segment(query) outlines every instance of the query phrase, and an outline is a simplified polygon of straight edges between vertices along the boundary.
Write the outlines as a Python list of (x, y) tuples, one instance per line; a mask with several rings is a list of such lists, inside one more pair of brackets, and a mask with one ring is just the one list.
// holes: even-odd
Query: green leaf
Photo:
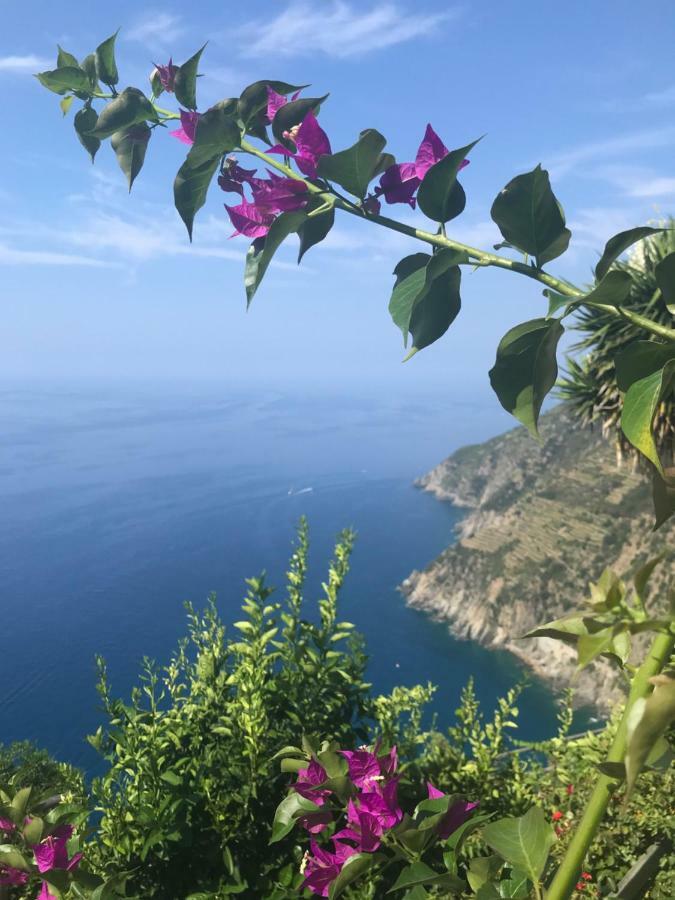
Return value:
[(306, 218), (306, 213), (300, 210), (282, 213), (275, 219), (265, 237), (254, 240), (247, 253), (244, 280), (248, 307), (252, 300), (276, 251), (287, 236), (297, 231)]
[(669, 360), (675, 359), (675, 342), (661, 343), (653, 341), (642, 340), (633, 342), (615, 358), (615, 363), (617, 383), (620, 391), (626, 392), (633, 383), (663, 368)]
[(499, 893), (501, 898), (513, 898), (513, 900), (526, 900), (531, 896), (530, 891), (530, 880), (527, 874), (517, 869), (513, 869), (509, 878), (499, 882)]
[(318, 805), (306, 799), (293, 790), (281, 802), (277, 808), (274, 819), (270, 844), (277, 842), (287, 835), (293, 828), (297, 819), (303, 816), (321, 810)]
[(201, 56), (207, 44), (204, 44), (192, 57), (178, 68), (175, 75), (174, 87), (174, 91), (176, 98), (180, 105), (190, 110), (196, 110), (197, 106), (196, 93), (196, 84), (198, 67)]
[(600, 303), (617, 307), (621, 306), (628, 296), (630, 292), (632, 284), (632, 278), (628, 272), (621, 270), (612, 270), (605, 276), (595, 288), (581, 299), (585, 302)]
[(91, 89), (95, 91), (98, 89), (98, 80), (97, 76), (95, 54), (92, 53), (85, 57), (81, 62), (80, 67), (87, 75), (89, 79)]
[(528, 428), (534, 436), (538, 436), (537, 424), (544, 398), (554, 385), (558, 374), (556, 354), (557, 345), (564, 331), (562, 324), (556, 319), (544, 319), (540, 318), (523, 323), (511, 329), (502, 339), (497, 349), (496, 362), (489, 374), (491, 384), (502, 406)]
[(276, 139), (285, 146), (289, 146), (289, 142), (283, 135), (284, 131), (288, 131), (296, 125), (300, 124), (310, 110), (317, 114), (322, 104), (328, 96), (327, 94), (319, 98), (300, 98), (294, 101), (290, 101), (278, 110), (272, 123), (272, 130)]
[(332, 882), (329, 893), (329, 900), (334, 900), (351, 884), (359, 878), (379, 862), (382, 857), (376, 853), (358, 853), (349, 857), (343, 866), (337, 878)]
[(161, 780), (173, 787), (180, 787), (183, 783), (183, 778), (175, 772), (170, 770), (167, 770), (160, 775)]
[(652, 431), (652, 424), (657, 407), (661, 399), (669, 393), (675, 370), (675, 360), (670, 360), (662, 369), (634, 382), (625, 394), (621, 419), (622, 430), (632, 445), (651, 461), (663, 478), (663, 471)]
[(26, 815), (28, 803), (32, 791), (32, 787), (26, 787), (17, 791), (12, 800), (10, 806), (10, 816), (13, 822), (17, 825), (21, 825)]
[[(438, 340), (448, 329), (459, 313), (461, 308), (460, 288), (461, 272), (459, 266), (453, 266), (435, 277), (418, 299), (412, 311), (409, 328), (412, 339), (412, 348), (406, 359)], [(427, 265), (427, 275), (432, 264)]]
[(97, 76), (98, 80), (111, 87), (113, 87), (120, 81), (115, 59), (115, 43), (119, 29), (114, 34), (100, 44), (96, 49), (94, 56)]
[(119, 165), (127, 179), (130, 192), (134, 181), (143, 165), (147, 148), (151, 135), (151, 128), (144, 122), (123, 131), (115, 132), (111, 137), (111, 145), (115, 153)]
[(627, 725), (628, 743), (625, 759), (626, 775), (626, 800), (632, 791), (636, 780), (654, 745), (668, 727), (675, 719), (675, 680), (665, 675), (655, 677), (656, 684), (652, 694), (646, 698), (638, 698), (629, 713)]
[(115, 132), (123, 130), (146, 121), (154, 122), (158, 120), (157, 114), (147, 97), (138, 88), (128, 87), (117, 97), (108, 103), (102, 110), (98, 117), (96, 127), (92, 130), (91, 135), (101, 140), (112, 136)]
[(24, 824), (23, 833), (24, 838), (29, 845), (34, 845), (39, 843), (42, 838), (44, 826), (44, 821), (39, 817), (33, 815), (25, 826)]
[(432, 257), (428, 254), (419, 252), (403, 258), (396, 266), (393, 273), (396, 279), (389, 305), (389, 311), (394, 323), (402, 330), (404, 341), (404, 346), (407, 346), (410, 320), (415, 302), (426, 285), (426, 267)]
[(101, 145), (101, 141), (97, 138), (91, 136), (90, 132), (96, 127), (98, 116), (97, 112), (91, 107), (85, 107), (76, 113), (74, 120), (74, 127), (79, 141), (89, 154), (93, 164), (95, 156)]
[(174, 200), (175, 206), (188, 231), (189, 236), (192, 241), (194, 219), (197, 212), (204, 205), (208, 189), (214, 175), (219, 166), (220, 159), (216, 157), (208, 160), (199, 166), (192, 166), (187, 158), (179, 169), (174, 182)]
[(307, 767), (307, 759), (299, 759), (287, 757), (281, 758), (280, 767), (281, 772), (288, 773), (295, 773)]
[(241, 140), (241, 128), (231, 114), (234, 101), (225, 101), (210, 108), (200, 116), (196, 126), (195, 139), (187, 158), (190, 165), (197, 167), (214, 158), (219, 158), (226, 153), (238, 147)]
[(468, 882), (473, 891), (477, 892), (482, 885), (493, 880), (496, 877), (503, 865), (503, 861), (499, 856), (492, 855), (488, 857), (478, 857), (470, 860), (467, 875)]
[(299, 748), (291, 745), (287, 745), (280, 750), (270, 758), (273, 760), (287, 756), (298, 756), (302, 755), (303, 751)]
[(659, 233), (668, 229), (641, 226), (619, 233), (610, 239), (607, 243), (601, 258), (595, 268), (595, 276), (598, 281), (602, 280), (607, 273), (610, 267), (628, 247), (648, 236)]
[(546, 289), (542, 292), (549, 302), (546, 318), (550, 318), (561, 309), (569, 306), (575, 302), (572, 298), (560, 294), (550, 289)]
[(580, 635), (577, 643), (578, 661), (578, 666), (580, 670), (600, 654), (610, 652), (613, 646), (614, 635), (613, 628), (604, 628), (592, 634)]
[(657, 566), (663, 561), (665, 554), (661, 553), (647, 562), (636, 571), (633, 577), (633, 583), (635, 591), (643, 606), (645, 599), (646, 589), (652, 574)]
[(400, 890), (422, 884), (436, 878), (437, 873), (422, 861), (414, 862), (402, 869), (395, 883), (387, 892), (388, 894)]
[(653, 529), (655, 531), (675, 514), (675, 469), (664, 469), (664, 479), (655, 468), (653, 472), (652, 491), (653, 503), (656, 517)]
[(669, 254), (660, 261), (655, 269), (655, 277), (665, 303), (669, 312), (675, 316), (675, 251)]
[(26, 872), (29, 872), (29, 866), (25, 859), (18, 849), (8, 844), (0, 845), (0, 864)]
[(596, 768), (604, 775), (620, 783), (624, 780), (626, 775), (625, 766), (623, 762), (618, 762), (604, 761), (596, 765)]
[(511, 865), (525, 872), (532, 881), (539, 881), (545, 867), (550, 848), (555, 841), (554, 831), (541, 809), (533, 806), (520, 818), (504, 818), (485, 826), (482, 831), (483, 838), (488, 845), (492, 849)]
[(58, 51), (56, 69), (65, 67), (80, 68), (77, 58), (65, 50), (59, 45), (57, 45)]
[(551, 622), (536, 628), (522, 636), (526, 638), (535, 637), (549, 637), (561, 640), (576, 647), (579, 637), (597, 632), (603, 626), (591, 618), (578, 615), (572, 615)]
[(500, 900), (501, 895), (496, 884), (492, 883), (486, 883), (480, 887), (476, 895), (476, 900)]
[(74, 95), (70, 95), (63, 97), (59, 104), (62, 111), (63, 116), (66, 116), (72, 104), (74, 99)]
[(447, 222), (454, 218), (463, 211), (466, 199), (463, 190), (457, 181), (457, 174), (466, 156), (478, 142), (480, 138), (464, 147), (451, 151), (442, 159), (433, 165), (426, 173), (418, 190), (417, 198), (418, 206), (425, 215), (436, 222)]
[(300, 244), (298, 256), (298, 264), (309, 249), (324, 240), (332, 228), (335, 220), (335, 210), (332, 204), (326, 211), (316, 215), (308, 216), (298, 229)]
[(455, 829), (449, 837), (444, 843), (445, 847), (456, 852), (460, 850), (465, 840), (485, 822), (492, 818), (492, 814), (480, 814), (474, 816)]
[(534, 257), (538, 268), (561, 255), (568, 248), (571, 232), (565, 226), (565, 218), (561, 207), (551, 189), (548, 172), (539, 165), (529, 173), (517, 176), (509, 182), (496, 198), (491, 209), (491, 215), (506, 240), (522, 251)]
[(35, 75), (42, 85), (51, 91), (58, 94), (64, 94), (68, 91), (76, 91), (86, 93), (90, 93), (90, 82), (86, 73), (80, 67), (67, 66), (39, 73)]
[(347, 149), (334, 154), (320, 157), (317, 168), (318, 175), (343, 187), (346, 191), (359, 198), (363, 198), (367, 192), (369, 183), (375, 175), (382, 156), (382, 152), (387, 140), (377, 131), (372, 128), (361, 132), (359, 139), (354, 145)]
[(267, 108), (268, 98), (267, 90), (268, 86), (277, 93), (287, 95), (307, 87), (307, 85), (293, 85), (279, 80), (259, 80), (245, 88), (238, 101), (239, 117), (247, 127), (252, 118)]

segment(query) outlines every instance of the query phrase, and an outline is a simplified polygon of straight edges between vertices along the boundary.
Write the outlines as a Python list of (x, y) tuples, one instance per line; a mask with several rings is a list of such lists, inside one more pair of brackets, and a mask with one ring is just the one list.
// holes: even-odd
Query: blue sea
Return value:
[[(524, 673), (512, 656), (453, 639), (446, 626), (408, 608), (396, 587), (413, 569), (423, 567), (452, 541), (461, 512), (414, 488), (413, 480), (461, 445), (482, 441), (509, 426), (492, 399), (458, 401), (446, 396), (391, 396), (384, 390), (337, 392), (208, 384), (164, 384), (11, 384), (0, 395), (0, 743), (28, 737), (58, 756), (92, 770), (98, 759), (83, 738), (103, 721), (95, 688), (95, 653), (105, 656), (115, 696), (128, 696), (145, 654), (165, 663), (185, 629), (185, 599), (199, 605), (215, 590), (222, 615), (229, 623), (239, 618), (245, 578), (265, 570), (269, 581), (283, 589), (283, 577), (298, 519), (306, 514), (311, 528), (311, 572), (307, 602), (317, 599), (336, 534), (347, 525), (357, 529), (358, 538), (342, 600), (342, 618), (353, 621), (366, 638), (370, 658), (369, 677), (378, 691), (431, 680), (438, 686), (432, 709), (442, 726), (451, 723), (462, 687), (472, 673), (486, 712)], [(551, 692), (535, 683), (521, 705), (521, 738), (544, 738), (556, 725)]]

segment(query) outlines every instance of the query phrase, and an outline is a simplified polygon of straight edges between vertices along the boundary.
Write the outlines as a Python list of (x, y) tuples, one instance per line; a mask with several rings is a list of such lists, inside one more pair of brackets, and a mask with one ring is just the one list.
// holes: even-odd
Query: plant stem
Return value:
[(449, 238), (444, 233), (434, 234), (380, 215), (368, 214), (361, 208), (335, 193), (308, 181), (288, 166), (268, 155), (244, 139), (241, 143), (241, 150), (254, 156), (291, 178), (302, 181), (311, 194), (333, 198), (335, 206), (350, 214), (398, 232), (436, 247), (465, 252), (474, 266), (490, 266), (511, 270), (541, 283), (567, 297), (581, 300), (582, 304), (600, 308), (611, 314), (622, 317), (656, 336), (671, 341), (675, 341), (675, 330), (655, 322), (633, 311), (602, 304), (585, 304), (583, 291), (565, 280), (557, 278), (536, 267), (470, 246)]
[[(571, 895), (588, 851), (606, 811), (612, 792), (611, 785), (617, 782), (602, 773), (598, 779), (578, 826), (546, 894), (546, 900), (567, 900)], [(607, 762), (623, 762), (627, 745), (627, 724), (630, 712), (636, 700), (646, 696), (651, 688), (649, 679), (660, 672), (667, 663), (675, 645), (675, 636), (671, 633), (659, 633), (655, 638), (647, 656), (634, 676), (626, 705), (613, 742), (607, 757)]]

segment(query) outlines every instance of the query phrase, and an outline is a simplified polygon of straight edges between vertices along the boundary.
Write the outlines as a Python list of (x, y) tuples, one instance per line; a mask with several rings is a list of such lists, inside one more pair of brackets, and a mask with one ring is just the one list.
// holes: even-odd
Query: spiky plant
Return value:
[[(644, 340), (646, 334), (630, 322), (599, 309), (587, 308), (579, 312), (574, 328), (585, 336), (571, 349), (582, 356), (569, 356), (566, 361), (567, 369), (558, 386), (558, 394), (568, 402), (584, 424), (601, 427), (604, 435), (616, 442), (619, 459), (636, 459), (635, 452), (622, 433), (620, 426), (622, 396), (617, 386), (614, 361), (617, 355), (635, 340)], [(659, 322), (672, 326), (673, 319), (662, 298), (655, 279), (655, 266), (667, 255), (675, 250), (675, 219), (671, 218), (663, 225), (669, 229), (654, 235), (637, 245), (626, 261), (614, 264), (616, 268), (626, 271), (632, 276), (633, 284), (626, 306)], [(675, 450), (675, 403), (665, 402), (658, 407), (654, 422), (655, 435), (665, 461), (673, 461)]]

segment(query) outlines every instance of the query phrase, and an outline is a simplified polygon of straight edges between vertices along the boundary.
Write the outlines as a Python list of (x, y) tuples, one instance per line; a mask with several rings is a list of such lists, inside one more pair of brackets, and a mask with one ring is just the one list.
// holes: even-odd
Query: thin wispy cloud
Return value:
[(239, 30), (239, 40), (244, 56), (262, 56), (269, 55), (290, 57), (320, 54), (337, 58), (345, 58), (379, 50), (433, 34), (445, 23), (459, 16), (459, 8), (441, 13), (426, 13), (412, 5), (405, 7), (392, 3), (380, 3), (368, 8), (340, 0), (323, 4), (311, 3), (303, 1), (293, 2), (273, 19), (254, 21)]
[(643, 102), (652, 107), (657, 108), (675, 105), (675, 85), (672, 85), (660, 91), (647, 93), (644, 97)]
[(167, 12), (156, 10), (150, 10), (135, 22), (124, 34), (125, 38), (153, 46), (161, 46), (168, 45), (180, 38), (185, 32), (181, 16)]
[(10, 55), (0, 57), (0, 73), (21, 74), (30, 74), (48, 69), (53, 67), (54, 63), (46, 58), (33, 54), (25, 55)]
[(656, 178), (646, 179), (630, 187), (629, 195), (633, 197), (648, 198), (670, 197), (675, 196), (675, 177), (654, 177)]
[(586, 143), (579, 145), (547, 159), (547, 167), (554, 177), (560, 178), (581, 166), (600, 159), (615, 157), (627, 152), (634, 152), (658, 148), (675, 144), (675, 126), (665, 126), (665, 127), (641, 131), (622, 135), (602, 141)]
[(66, 252), (60, 252), (12, 247), (0, 243), (0, 266), (16, 265), (21, 266), (64, 266), (109, 267), (116, 264), (108, 261)]

